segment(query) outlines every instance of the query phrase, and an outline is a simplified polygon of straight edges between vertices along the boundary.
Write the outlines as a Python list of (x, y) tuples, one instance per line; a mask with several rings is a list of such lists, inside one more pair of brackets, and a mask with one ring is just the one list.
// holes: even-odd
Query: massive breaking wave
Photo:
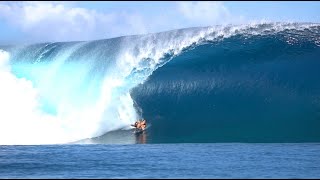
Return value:
[(221, 26), (183, 29), (151, 34), (83, 42), (59, 42), (17, 46), (3, 46), (0, 55), (0, 144), (45, 144), (68, 143), (101, 136), (111, 131), (130, 128), (130, 124), (142, 116), (154, 125), (148, 130), (150, 143), (167, 142), (312, 142), (320, 140), (320, 134), (317, 128), (320, 124), (320, 60), (320, 24), (284, 23), (266, 23), (235, 26)]

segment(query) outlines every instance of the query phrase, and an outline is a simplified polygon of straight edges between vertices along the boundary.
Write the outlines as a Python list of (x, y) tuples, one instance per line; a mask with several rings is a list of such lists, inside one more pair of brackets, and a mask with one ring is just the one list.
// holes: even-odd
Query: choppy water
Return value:
[(320, 144), (307, 143), (293, 144), (227, 143), (205, 143), (203, 144), (146, 144), (124, 145), (101, 144), (65, 145), (18, 146), (0, 146), (0, 178), (320, 178)]

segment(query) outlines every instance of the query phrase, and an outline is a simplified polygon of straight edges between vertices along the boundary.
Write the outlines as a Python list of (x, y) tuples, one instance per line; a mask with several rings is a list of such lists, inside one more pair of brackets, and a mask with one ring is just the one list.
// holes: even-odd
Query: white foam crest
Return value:
[[(169, 56), (173, 57), (177, 55), (182, 52), (182, 50), (192, 45), (200, 42), (206, 37), (214, 31), (211, 28), (196, 32), (190, 31), (182, 34), (177, 32), (167, 33), (160, 37), (156, 34), (147, 35), (142, 37), (138, 40), (132, 43), (129, 37), (123, 44), (125, 47), (119, 55), (117, 63), (117, 69), (122, 69), (124, 77), (129, 76), (133, 69), (139, 70), (150, 69), (149, 73), (146, 74), (144, 79), (150, 75), (154, 70), (164, 63), (163, 58), (166, 54), (170, 54)], [(141, 84), (143, 81), (140, 80)]]
[[(300, 30), (318, 25), (316, 24), (306, 24), (284, 23), (255, 22), (250, 23), (251, 24), (217, 26), (213, 27), (203, 28), (200, 30), (195, 30), (189, 29), (182, 33), (177, 30), (175, 31), (165, 32), (161, 34), (152, 34), (143, 36), (138, 40), (131, 43), (132, 39), (129, 37), (123, 44), (124, 47), (118, 58), (118, 67), (125, 71), (124, 75), (130, 74), (133, 67), (140, 70), (146, 68), (146, 64), (152, 69), (156, 68), (161, 63), (161, 58), (163, 58), (166, 53), (172, 53), (173, 56), (178, 55), (184, 49), (192, 45), (196, 45), (209, 40), (215, 40), (223, 38), (227, 38), (237, 34), (250, 35), (264, 35), (270, 33), (276, 33), (281, 31), (293, 29)], [(143, 61), (151, 61), (147, 63), (140, 63)]]

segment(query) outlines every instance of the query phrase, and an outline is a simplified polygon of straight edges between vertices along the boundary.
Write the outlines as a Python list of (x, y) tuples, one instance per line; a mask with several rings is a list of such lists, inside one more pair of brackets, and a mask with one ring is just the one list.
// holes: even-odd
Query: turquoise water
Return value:
[(305, 143), (299, 144), (280, 144), (220, 143), (196, 144), (149, 144), (121, 145), (108, 144), (58, 145), (24, 146), (0, 146), (0, 178), (320, 178), (320, 144)]

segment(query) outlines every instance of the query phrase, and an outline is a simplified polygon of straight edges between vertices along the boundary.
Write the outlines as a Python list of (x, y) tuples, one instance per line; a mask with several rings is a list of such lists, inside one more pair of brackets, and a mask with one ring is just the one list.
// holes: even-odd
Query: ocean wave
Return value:
[[(84, 42), (57, 42), (19, 46), (2, 47), (10, 56), (6, 67), (10, 69), (10, 76), (16, 81), (23, 79), (28, 82), (31, 89), (37, 92), (37, 96), (24, 94), (29, 100), (38, 104), (35, 108), (37, 112), (36, 118), (15, 118), (17, 124), (26, 123), (28, 128), (17, 129), (13, 126), (8, 125), (14, 114), (22, 114), (25, 104), (5, 117), (0, 113), (0, 126), (8, 131), (2, 132), (0, 144), (45, 144), (66, 143), (99, 136), (111, 131), (124, 128), (129, 128), (130, 124), (142, 116), (154, 124), (150, 130), (160, 137), (164, 137), (168, 135), (163, 126), (168, 120), (176, 122), (174, 128), (188, 123), (180, 121), (188, 114), (180, 109), (195, 107), (182, 105), (171, 99), (182, 99), (186, 104), (190, 104), (202, 95), (204, 102), (210, 105), (218, 102), (209, 96), (221, 93), (218, 97), (233, 98), (236, 102), (241, 102), (234, 94), (240, 94), (247, 98), (257, 89), (256, 97), (264, 91), (271, 91), (294, 94), (298, 97), (296, 92), (301, 90), (295, 86), (307, 86), (303, 92), (308, 95), (307, 91), (317, 91), (319, 87), (304, 80), (313, 74), (317, 75), (318, 61), (313, 59), (318, 57), (320, 25), (316, 24), (286, 23), (264, 23), (235, 26), (221, 26), (183, 29), (145, 35), (121, 37), (117, 38)], [(279, 83), (287, 79), (285, 72), (291, 75), (299, 71), (298, 66), (308, 73), (304, 76), (294, 76), (293, 80), (288, 83)], [(6, 96), (15, 90), (23, 95), (24, 87), (9, 87), (7, 93), (2, 93)], [(190, 110), (191, 117), (200, 117), (211, 125), (217, 125), (200, 114), (194, 116)], [(315, 117), (307, 111), (315, 108), (305, 108), (304, 114)], [(191, 131), (181, 129), (181, 135), (187, 135)], [(207, 139), (214, 137), (212, 134), (207, 136), (202, 135), (196, 136)], [(162, 123), (157, 125), (157, 117), (163, 117)], [(218, 119), (216, 115), (210, 113), (210, 119)], [(163, 108), (169, 103), (172, 109)], [(183, 93), (188, 93), (195, 96), (188, 97)], [(202, 133), (209, 133), (210, 129), (205, 129)], [(5, 104), (2, 110), (7, 111)], [(241, 108), (233, 108), (241, 112)], [(175, 115), (171, 117), (173, 108)], [(24, 136), (32, 132), (32, 136)], [(311, 93), (313, 97), (319, 94)], [(202, 110), (211, 112), (208, 108)], [(35, 122), (31, 119), (36, 119), (40, 122)], [(21, 99), (17, 103), (26, 101)], [(306, 68), (313, 69), (308, 72)], [(317, 132), (314, 137), (319, 137)]]

